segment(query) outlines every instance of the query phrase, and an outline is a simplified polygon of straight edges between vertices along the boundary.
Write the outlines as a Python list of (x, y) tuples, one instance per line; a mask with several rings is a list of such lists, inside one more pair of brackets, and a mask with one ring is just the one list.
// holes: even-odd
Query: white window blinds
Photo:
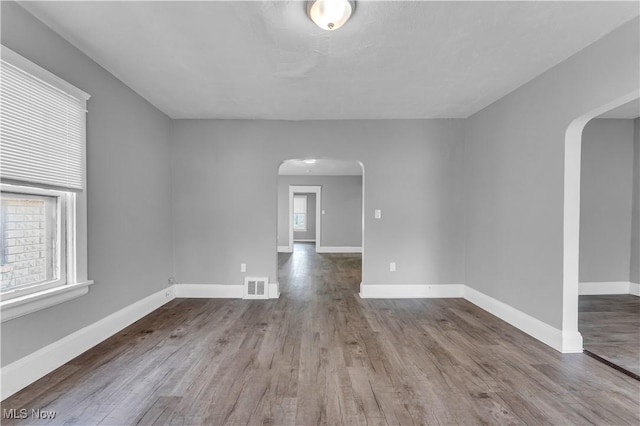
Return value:
[(84, 183), (86, 101), (90, 96), (76, 88), (3, 46), (0, 64), (0, 176), (3, 182), (45, 186), (75, 190), (82, 190)]
[(294, 206), (294, 213), (299, 214), (305, 214), (307, 209), (307, 197), (302, 195), (296, 195), (293, 200)]

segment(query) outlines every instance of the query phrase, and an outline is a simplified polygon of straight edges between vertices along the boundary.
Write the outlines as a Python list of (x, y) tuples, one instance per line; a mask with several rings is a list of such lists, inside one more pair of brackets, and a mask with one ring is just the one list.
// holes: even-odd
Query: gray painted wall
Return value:
[[(240, 263), (246, 263), (248, 273), (269, 276), (273, 283), (276, 278), (278, 168), (282, 161), (293, 158), (330, 158), (363, 161), (365, 186), (363, 278), (364, 284), (439, 284), (462, 283), (463, 262), (462, 155), (463, 128), (461, 120), (265, 121), (251, 120), (175, 120), (174, 125), (173, 175), (174, 259), (176, 279), (181, 283), (204, 284), (241, 284), (244, 274), (238, 271)], [(382, 209), (382, 220), (373, 220), (374, 209)], [(397, 261), (397, 273), (388, 272), (390, 261)]]
[(563, 251), (564, 163), (565, 134), (570, 123), (580, 116), (639, 89), (639, 26), (636, 18), (498, 101), (465, 120), (466, 136), (464, 159), (466, 214), (466, 285), (507, 304), (556, 328), (562, 328), (563, 300)]
[(88, 103), (87, 134), (88, 246), (88, 276), (95, 281), (88, 294), (77, 299), (22, 317), (2, 323), (2, 366), (6, 365), (103, 318), (167, 286), (167, 279), (172, 273), (172, 254), (170, 208), (170, 119), (13, 2), (1, 2), (1, 38), (4, 45), (92, 95)]
[[(315, 193), (302, 193), (294, 195), (306, 195), (307, 204), (307, 210), (306, 231), (298, 231), (294, 230), (294, 241), (305, 240), (316, 240), (316, 197)], [(280, 191), (278, 194), (278, 219), (280, 224), (281, 204)], [(284, 212), (286, 221), (288, 214), (288, 193), (285, 202), (284, 200), (285, 210)], [(287, 232), (287, 236), (286, 240), (288, 240), (288, 225), (286, 228)], [(280, 227), (277, 231), (280, 239)]]
[(633, 181), (633, 121), (620, 119), (594, 119), (585, 126), (582, 136), (580, 245), (580, 282), (596, 282), (629, 281), (630, 261), (630, 245)]
[(630, 281), (634, 283), (640, 283), (640, 118), (634, 119), (634, 167), (633, 190), (632, 221), (630, 259)]
[(278, 246), (288, 246), (289, 240), (287, 220), (288, 214), (288, 193), (290, 185), (315, 185), (322, 186), (322, 208), (326, 212), (321, 217), (321, 247), (361, 247), (362, 243), (362, 176), (278, 176)]
[[(15, 4), (2, 1), (2, 43), (91, 94), (88, 118), (89, 276), (96, 281), (89, 294), (78, 299), (2, 324), (2, 366), (7, 364), (100, 319), (166, 286), (172, 267), (179, 282), (237, 284), (243, 282), (238, 263), (247, 263), (249, 273), (265, 274), (276, 281), (277, 168), (283, 160), (291, 158), (339, 158), (363, 161), (366, 179), (365, 189), (363, 282), (367, 284), (435, 284), (464, 283), (558, 328), (562, 322), (562, 225), (564, 133), (572, 119), (638, 88), (638, 22), (637, 18), (467, 120), (398, 120), (309, 122), (196, 120), (171, 121), (115, 78)], [(397, 261), (398, 272), (388, 272), (388, 262)], [(382, 209), (382, 220), (373, 220), (373, 209)]]

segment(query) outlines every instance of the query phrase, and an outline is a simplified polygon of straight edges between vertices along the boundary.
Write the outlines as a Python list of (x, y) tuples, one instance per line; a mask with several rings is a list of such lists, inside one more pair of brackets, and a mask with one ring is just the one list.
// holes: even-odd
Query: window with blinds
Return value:
[[(89, 280), (82, 281), (83, 288), (61, 295), (54, 292), (69, 284), (79, 285), (77, 272), (79, 268), (77, 252), (86, 253), (86, 219), (85, 162), (86, 104), (90, 96), (2, 45), (0, 60), (0, 309), (3, 321), (46, 307), (85, 293)], [(26, 296), (33, 297), (27, 304)]]
[(2, 182), (77, 191), (83, 190), (84, 178), (86, 103), (90, 96), (3, 46), (0, 59), (0, 175)]

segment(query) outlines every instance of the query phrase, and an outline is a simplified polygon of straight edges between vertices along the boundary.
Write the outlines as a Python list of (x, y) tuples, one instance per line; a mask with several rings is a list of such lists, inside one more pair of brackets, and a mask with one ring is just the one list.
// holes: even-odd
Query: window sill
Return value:
[(7, 321), (62, 303), (81, 296), (88, 293), (88, 288), (94, 281), (86, 281), (80, 283), (65, 285), (30, 294), (0, 302), (0, 316), (1, 322)]

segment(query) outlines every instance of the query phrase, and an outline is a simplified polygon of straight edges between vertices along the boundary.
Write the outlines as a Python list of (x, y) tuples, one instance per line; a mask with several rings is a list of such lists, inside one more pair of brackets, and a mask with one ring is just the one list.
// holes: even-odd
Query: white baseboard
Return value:
[[(465, 285), (464, 294), (464, 298), (470, 302), (544, 343), (561, 352), (578, 352), (582, 352), (582, 338), (571, 347), (563, 348), (563, 338), (562, 331), (506, 304), (492, 297), (486, 295)], [(573, 340), (576, 340), (576, 336), (573, 336)]]
[(579, 282), (579, 295), (608, 295), (631, 294), (631, 283), (627, 281), (618, 281), (614, 282)]
[[(316, 252), (319, 253), (362, 253), (362, 247), (340, 246), (341, 247), (325, 246), (316, 247)], [(277, 246), (278, 253), (293, 253), (293, 246)], [(296, 240), (296, 242), (312, 242), (316, 240)]]
[(435, 284), (425, 285), (375, 285), (361, 283), (359, 296), (362, 298), (384, 298), (389, 299), (412, 298), (462, 298), (464, 295), (464, 285), (460, 284), (447, 284), (439, 285)]
[(144, 298), (106, 317), (20, 359), (6, 366), (1, 369), (1, 390), (0, 399), (3, 400), (29, 385), (79, 355), (165, 304), (174, 298), (173, 285)]
[[(1, 378), (0, 401), (5, 399), (136, 321), (157, 309), (175, 297), (212, 298), (243, 298), (243, 285), (176, 284), (151, 295), (55, 342), (6, 366), (1, 369)], [(462, 284), (426, 285), (372, 285), (360, 284), (360, 298), (454, 298), (461, 297), (557, 350), (564, 353), (582, 353), (582, 337), (579, 332), (563, 335), (562, 331), (547, 324), (500, 301)], [(269, 283), (269, 298), (279, 298), (279, 283)], [(640, 284), (633, 283), (627, 287), (630, 293), (640, 295)]]
[(243, 284), (233, 285), (209, 284), (176, 284), (175, 287), (176, 298), (243, 298)]
[(269, 299), (275, 299), (279, 298), (280, 294), (279, 289), (279, 283), (275, 282), (277, 283), (269, 283)]
[(629, 282), (629, 294), (637, 296), (640, 296), (640, 283), (635, 283), (631, 282), (630, 284)]
[(554, 349), (558, 350), (562, 353), (583, 353), (583, 338), (580, 332), (576, 330), (572, 332), (563, 332), (562, 337), (562, 345), (560, 349), (554, 347)]
[(335, 247), (329, 246), (322, 246), (316, 248), (316, 253), (362, 253), (362, 247), (340, 246)]
[(389, 299), (412, 298), (464, 298), (475, 305), (499, 318), (542, 342), (563, 353), (582, 353), (582, 335), (578, 332), (563, 336), (563, 331), (543, 322), (496, 299), (475, 290), (465, 285), (459, 284), (431, 285), (369, 285), (362, 283), (360, 287), (360, 298), (384, 298)]
[[(176, 298), (232, 298), (243, 299), (244, 288), (243, 284), (235, 285), (207, 284), (175, 284), (175, 292)], [(279, 283), (269, 283), (269, 299), (274, 299), (279, 297)]]
[[(96, 322), (10, 364), (1, 369), (0, 387), (0, 400), (4, 400), (79, 355), (110, 337), (175, 298), (243, 298), (243, 285), (176, 284), (151, 295), (124, 308)], [(279, 283), (269, 283), (269, 299), (279, 298)]]

